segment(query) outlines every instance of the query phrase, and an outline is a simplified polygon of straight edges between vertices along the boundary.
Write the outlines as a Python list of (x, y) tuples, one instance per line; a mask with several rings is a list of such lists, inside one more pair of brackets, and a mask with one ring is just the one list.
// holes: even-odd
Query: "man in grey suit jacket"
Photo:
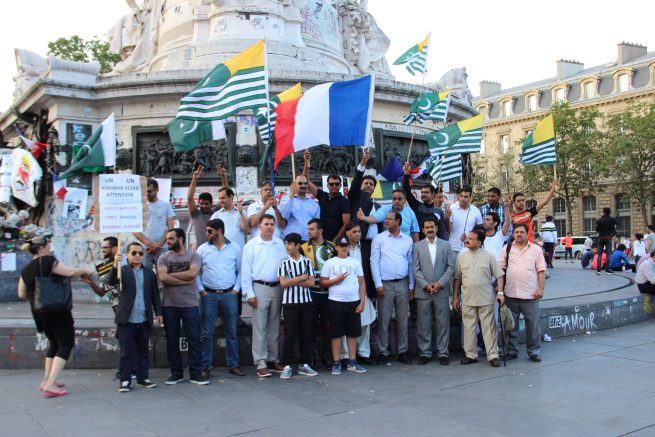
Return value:
[(449, 364), (449, 354), (448, 347), (450, 332), (450, 314), (449, 299), (451, 292), (450, 282), (454, 272), (456, 259), (455, 254), (451, 249), (449, 242), (436, 237), (438, 226), (437, 217), (425, 216), (422, 221), (422, 231), (427, 237), (413, 245), (413, 269), (415, 280), (414, 296), (417, 300), (418, 332), (419, 365), (424, 365), (431, 361), (432, 353), (432, 312), (436, 317), (437, 352), (439, 363), (443, 365)]

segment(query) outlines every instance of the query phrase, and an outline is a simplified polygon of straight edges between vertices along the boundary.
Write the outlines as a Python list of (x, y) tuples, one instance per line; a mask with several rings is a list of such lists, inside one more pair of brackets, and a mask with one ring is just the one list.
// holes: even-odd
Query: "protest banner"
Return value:
[(142, 179), (137, 175), (107, 174), (100, 174), (98, 186), (99, 190), (98, 195), (99, 233), (143, 232), (144, 227), (143, 222), (144, 215), (143, 211), (144, 205), (143, 200)]

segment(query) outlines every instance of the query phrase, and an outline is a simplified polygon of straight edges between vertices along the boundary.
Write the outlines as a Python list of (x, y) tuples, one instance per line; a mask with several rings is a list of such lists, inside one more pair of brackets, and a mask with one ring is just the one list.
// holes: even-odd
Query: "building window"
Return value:
[(501, 135), (500, 138), (500, 149), (501, 153), (506, 154), (509, 149), (509, 135)]
[(525, 205), (526, 209), (536, 208), (537, 203), (536, 200), (532, 199), (528, 199), (530, 200), (526, 200)]
[(595, 233), (595, 230), (597, 218), (597, 210), (596, 197), (592, 195), (587, 195), (582, 198), (583, 229), (583, 235), (591, 235)]
[(630, 208), (630, 202), (628, 197), (622, 193), (618, 193), (614, 196), (615, 200), (615, 205), (617, 225), (617, 236), (623, 237), (630, 236), (631, 225)]
[(563, 198), (555, 198), (552, 202), (553, 211), (554, 223), (557, 229), (558, 236), (564, 236), (566, 233), (566, 207), (565, 202)]
[(617, 92), (622, 93), (620, 92), (625, 92), (629, 90), (629, 76), (626, 72), (617, 76)]
[(511, 108), (512, 104), (511, 100), (507, 101), (504, 101), (502, 104), (502, 112), (504, 117), (508, 117), (512, 115), (511, 112)]
[(584, 94), (586, 99), (590, 99), (596, 97), (596, 83), (594, 82), (586, 82), (584, 85)]
[(528, 96), (528, 110), (529, 112), (533, 112), (537, 110), (537, 96), (535, 95), (532, 95)]
[(566, 89), (564, 88), (560, 88), (555, 91), (555, 102), (564, 101), (566, 101)]
[(565, 213), (566, 209), (565, 202), (563, 198), (557, 198), (553, 199), (553, 210), (554, 214)]
[(557, 235), (561, 237), (566, 235), (566, 221), (567, 220), (559, 218), (561, 219), (554, 219), (553, 222), (554, 223), (556, 227)]

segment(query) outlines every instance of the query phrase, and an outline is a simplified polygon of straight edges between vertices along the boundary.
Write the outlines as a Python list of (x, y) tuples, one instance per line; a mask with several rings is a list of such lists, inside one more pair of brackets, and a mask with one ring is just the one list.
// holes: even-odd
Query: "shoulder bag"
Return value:
[(43, 313), (52, 313), (70, 311), (72, 308), (72, 290), (70, 278), (58, 276), (56, 274), (53, 278), (52, 270), (48, 277), (43, 277), (42, 261), (39, 257), (39, 266), (40, 276), (35, 277), (35, 283), (34, 306), (36, 312)]

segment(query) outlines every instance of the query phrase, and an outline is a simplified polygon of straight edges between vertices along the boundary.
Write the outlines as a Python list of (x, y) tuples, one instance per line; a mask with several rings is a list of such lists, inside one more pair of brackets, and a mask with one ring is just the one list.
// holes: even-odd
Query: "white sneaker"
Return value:
[(307, 376), (316, 376), (319, 374), (307, 364), (303, 364), (299, 366), (298, 374), (302, 375)]
[(282, 379), (289, 380), (292, 375), (292, 369), (290, 365), (286, 365), (280, 375), (280, 379)]

